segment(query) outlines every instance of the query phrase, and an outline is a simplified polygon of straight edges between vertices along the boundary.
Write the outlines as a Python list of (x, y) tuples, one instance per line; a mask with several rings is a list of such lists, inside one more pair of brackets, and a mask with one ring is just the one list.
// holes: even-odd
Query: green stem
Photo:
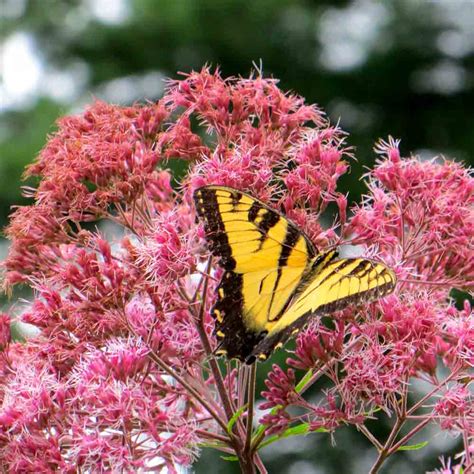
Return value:
[(251, 445), (253, 426), (253, 417), (255, 398), (256, 376), (256, 372), (257, 364), (255, 363), (251, 366), (250, 373), (250, 378), (249, 382), (247, 402), (248, 404), (247, 417), (246, 432), (245, 451), (251, 452)]
[(397, 451), (400, 447), (404, 445), (418, 432), (423, 428), (431, 421), (432, 421), (431, 418), (425, 418), (420, 424), (415, 427), (406, 435), (399, 441), (396, 444), (391, 447), (388, 453), (388, 456), (392, 454)]
[[(387, 440), (382, 449), (379, 449), (379, 454), (369, 474), (376, 474), (388, 456), (389, 457), (393, 453), (392, 448), (394, 442), (405, 422), (407, 418), (408, 385), (408, 375), (403, 383), (403, 390), (400, 399), (400, 404), (399, 402), (400, 410), (396, 409), (397, 419)], [(395, 398), (394, 403), (395, 407), (397, 407), (397, 402)]]
[(390, 449), (392, 444), (399, 432), (405, 420), (402, 418), (398, 418), (383, 448), (379, 450), (379, 454), (374, 464), (371, 469), (369, 474), (376, 474), (390, 453)]

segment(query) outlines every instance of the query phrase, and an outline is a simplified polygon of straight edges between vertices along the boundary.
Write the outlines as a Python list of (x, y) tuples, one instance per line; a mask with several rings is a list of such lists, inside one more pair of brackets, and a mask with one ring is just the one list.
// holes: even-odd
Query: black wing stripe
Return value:
[[(270, 312), (272, 308), (276, 291), (278, 287), (282, 274), (283, 267), (285, 267), (287, 263), (289, 257), (300, 237), (300, 233), (296, 229), (292, 227), (288, 227), (284, 242), (282, 247), (278, 261), (278, 265), (277, 276), (272, 290), (272, 294), (270, 302), (268, 311)], [(283, 312), (287, 305), (284, 306), (275, 319)], [(287, 303), (292, 299), (289, 297)]]
[(232, 205), (236, 208), (242, 198), (242, 193), (237, 191), (236, 191), (231, 194)]
[(260, 244), (258, 250), (260, 250), (263, 246), (268, 237), (269, 230), (273, 227), (279, 222), (281, 218), (276, 214), (271, 212), (267, 212), (263, 217), (261, 221), (257, 225), (258, 229), (260, 230), (262, 234), (260, 240)]
[(209, 238), (209, 246), (212, 253), (220, 257), (222, 266), (227, 270), (231, 270), (236, 267), (236, 263), (232, 256), (231, 248), (229, 242), (221, 216), (218, 210), (219, 208), (215, 191), (204, 188), (202, 188), (196, 191), (195, 198), (195, 206), (199, 215), (204, 221), (204, 226), (206, 234)]
[(315, 289), (316, 289), (324, 283), (329, 279), (335, 275), (339, 273), (340, 269), (341, 270), (350, 264), (353, 263), (353, 260), (349, 259), (345, 260), (340, 260), (333, 263), (335, 263), (342, 262), (330, 272), (320, 281), (318, 285)]
[(364, 270), (359, 277), (361, 277), (368, 273), (366, 266), (367, 262), (368, 261), (362, 260), (361, 261), (351, 272), (347, 274), (348, 278), (350, 276), (356, 276), (360, 271)]
[[(340, 284), (340, 281), (354, 276), (360, 280), (371, 271), (375, 268), (372, 264), (368, 270), (366, 266), (367, 261), (362, 260), (359, 264), (346, 275), (343, 275), (340, 280), (335, 281), (329, 288), (330, 290), (336, 286)], [(349, 264), (345, 264), (347, 265), (340, 266), (331, 274), (334, 275), (340, 272), (337, 271), (347, 266)], [(355, 260), (351, 259), (349, 263), (351, 263)], [(358, 273), (362, 270), (363, 270), (359, 276)], [(322, 281), (318, 287), (321, 285)], [(323, 280), (324, 281), (327, 279)]]
[(260, 210), (264, 208), (263, 207), (259, 202), (255, 201), (256, 202), (253, 202), (249, 209), (248, 213), (248, 217), (249, 221), (254, 222)]

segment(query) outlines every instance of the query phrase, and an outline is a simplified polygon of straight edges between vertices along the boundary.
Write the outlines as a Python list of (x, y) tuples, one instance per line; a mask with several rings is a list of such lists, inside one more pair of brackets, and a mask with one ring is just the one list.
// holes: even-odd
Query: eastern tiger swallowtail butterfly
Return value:
[(197, 189), (194, 194), (195, 205), (199, 216), (203, 219), (207, 240), (212, 254), (218, 257), (225, 272), (217, 289), (217, 300), (212, 310), (216, 322), (215, 333), (220, 342), (217, 354), (239, 359), (249, 364), (257, 359), (265, 360), (274, 349), (282, 346), (291, 335), (299, 331), (311, 316), (327, 314), (344, 308), (351, 303), (368, 302), (392, 292), (396, 282), (394, 273), (382, 263), (362, 258), (337, 258), (337, 251), (333, 250), (319, 253), (304, 232), (283, 215), (247, 193), (224, 186), (212, 185)]

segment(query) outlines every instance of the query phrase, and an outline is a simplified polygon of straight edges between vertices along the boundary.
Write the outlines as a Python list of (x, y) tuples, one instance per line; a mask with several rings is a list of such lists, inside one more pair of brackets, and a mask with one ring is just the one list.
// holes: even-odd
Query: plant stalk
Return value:
[(247, 416), (246, 431), (245, 451), (251, 452), (251, 444), (253, 428), (253, 419), (255, 398), (256, 376), (257, 361), (251, 367), (250, 372), (247, 402), (248, 404)]
[[(206, 299), (208, 284), (208, 278), (206, 275), (205, 278), (202, 294), (202, 299), (197, 324), (198, 332), (205, 351), (209, 358), (209, 364), (216, 383), (217, 389), (222, 402), (225, 413), (228, 421), (232, 418), (233, 412), (231, 404), (223, 379), (219, 366), (212, 352), (212, 348), (207, 335), (204, 324), (204, 318)], [(212, 262), (212, 257), (210, 257), (208, 262), (206, 274), (209, 272)]]

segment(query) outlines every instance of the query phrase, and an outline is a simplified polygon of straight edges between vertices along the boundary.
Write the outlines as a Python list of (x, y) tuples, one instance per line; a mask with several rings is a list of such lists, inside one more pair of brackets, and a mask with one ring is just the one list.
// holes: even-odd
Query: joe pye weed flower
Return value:
[[(453, 287), (469, 293), (474, 287), (474, 178), (462, 164), (446, 160), (421, 161), (414, 157), (401, 157), (397, 140), (378, 141), (376, 165), (366, 174), (367, 192), (360, 204), (348, 210), (347, 198), (337, 181), (348, 171), (352, 155), (343, 131), (330, 124), (318, 107), (307, 105), (301, 97), (280, 91), (275, 80), (256, 74), (247, 79), (223, 79), (219, 73), (206, 68), (169, 83), (164, 97), (156, 103), (123, 107), (96, 101), (80, 115), (64, 117), (33, 164), (26, 169), (26, 178), (35, 177), (35, 187), (24, 188), (32, 203), (14, 210), (6, 233), (12, 244), (4, 264), (3, 289), (26, 284), (35, 294), (29, 306), (12, 305), (12, 315), (0, 314), (0, 464), (9, 472), (174, 472), (193, 463), (202, 448), (214, 448), (230, 460), (239, 462), (243, 473), (267, 472), (258, 449), (291, 436), (332, 436), (340, 427), (351, 425), (374, 445), (374, 474), (390, 456), (403, 456), (402, 450), (420, 448), (409, 441), (430, 424), (461, 438), (465, 448), (455, 460), (443, 460), (442, 472), (470, 472), (474, 465), (474, 406), (470, 386), (474, 356), (474, 318), (468, 300), (460, 310), (449, 297)], [(214, 322), (209, 313), (222, 272), (210, 255), (192, 201), (193, 190), (207, 184), (220, 184), (246, 191), (284, 213), (305, 231), (320, 251), (346, 244), (358, 245), (364, 255), (383, 262), (397, 273), (396, 291), (377, 302), (350, 307), (329, 316), (313, 318), (282, 365), (243, 364), (215, 357)], [(10, 340), (10, 317), (35, 326), (39, 331), (24, 342)], [(109, 241), (97, 223), (110, 220), (122, 231)], [(371, 429), (382, 420), (391, 424), (390, 436), (380, 440)], [(309, 387), (324, 380), (324, 388), (317, 399), (304, 397)], [(255, 395), (255, 371), (265, 373), (265, 391)], [(334, 208), (337, 216), (330, 227), (323, 225), (322, 215)], [(413, 389), (416, 380), (423, 381), (424, 393)], [(174, 175), (169, 169), (186, 169), (185, 175)], [(255, 414), (256, 406), (265, 413), (259, 419)]]

